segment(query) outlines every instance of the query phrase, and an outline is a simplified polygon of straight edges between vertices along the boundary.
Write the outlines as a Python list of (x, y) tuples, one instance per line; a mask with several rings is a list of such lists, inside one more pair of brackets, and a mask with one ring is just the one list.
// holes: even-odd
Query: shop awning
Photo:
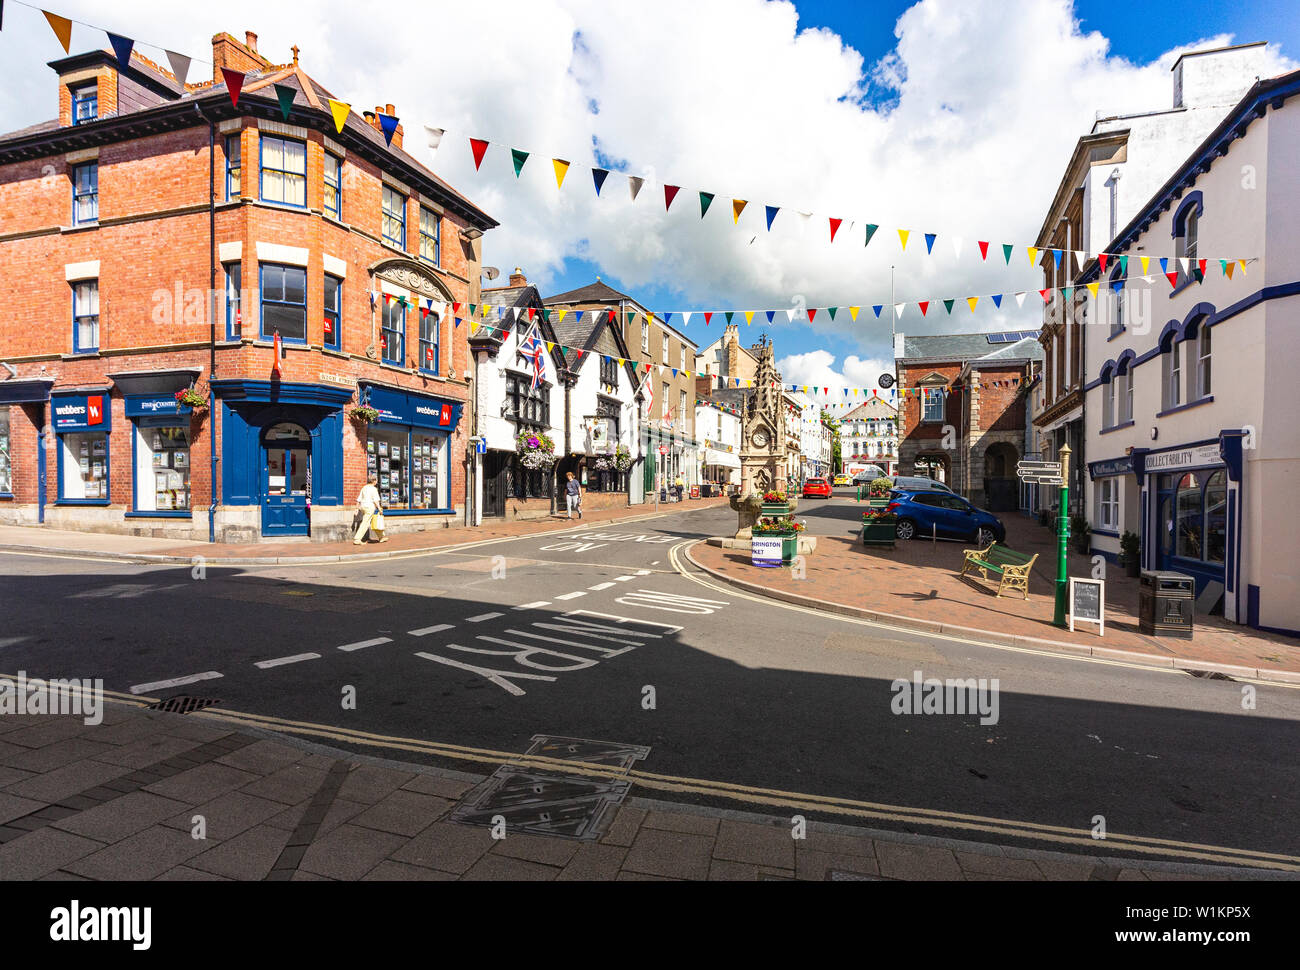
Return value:
[(718, 466), (738, 469), (742, 466), (739, 458), (734, 454), (727, 452), (705, 448), (703, 462), (706, 466)]

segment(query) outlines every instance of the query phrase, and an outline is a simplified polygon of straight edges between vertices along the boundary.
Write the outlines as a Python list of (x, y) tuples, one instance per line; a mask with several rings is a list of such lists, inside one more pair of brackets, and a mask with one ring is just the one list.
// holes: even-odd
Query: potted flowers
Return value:
[(785, 492), (774, 490), (769, 490), (763, 493), (761, 511), (764, 516), (778, 516), (789, 515), (793, 510)]
[(805, 524), (797, 521), (788, 515), (761, 516), (751, 528), (751, 563), (757, 566), (789, 565), (797, 554), (799, 533), (805, 529)]
[(867, 500), (870, 507), (875, 508), (883, 508), (889, 504), (889, 495), (894, 487), (892, 480), (881, 476), (871, 481), (867, 487)]
[(362, 424), (369, 424), (375, 422), (379, 416), (379, 412), (374, 408), (367, 405), (361, 405), (350, 409), (349, 416), (355, 421)]
[(894, 504), (887, 504), (883, 506), (869, 508), (863, 514), (863, 545), (894, 548), (896, 538), (897, 518)]
[(533, 470), (540, 470), (549, 468), (556, 460), (553, 440), (548, 436), (540, 433), (524, 432), (516, 436), (516, 450), (519, 458), (524, 467)]
[(189, 408), (193, 411), (201, 411), (207, 408), (207, 397), (192, 386), (174, 393), (178, 408)]

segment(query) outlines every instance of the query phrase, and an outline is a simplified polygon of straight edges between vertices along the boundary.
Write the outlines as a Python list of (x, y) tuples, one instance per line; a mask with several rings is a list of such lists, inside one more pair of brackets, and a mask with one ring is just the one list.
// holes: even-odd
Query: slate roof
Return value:
[(546, 298), (544, 302), (548, 305), (561, 304), (595, 303), (610, 305), (625, 301), (642, 307), (635, 298), (614, 289), (599, 279), (593, 283), (570, 291)]
[(904, 352), (898, 360), (934, 360), (967, 361), (983, 357), (995, 350), (1005, 349), (1008, 345), (991, 344), (988, 339), (989, 333), (997, 334), (1004, 331), (993, 331), (980, 333), (927, 336), (904, 336)]
[(1001, 360), (1042, 360), (1044, 356), (1043, 345), (1035, 338), (1024, 338), (1012, 344), (1005, 344), (993, 351), (975, 359), (972, 363), (977, 364), (984, 362), (995, 363)]

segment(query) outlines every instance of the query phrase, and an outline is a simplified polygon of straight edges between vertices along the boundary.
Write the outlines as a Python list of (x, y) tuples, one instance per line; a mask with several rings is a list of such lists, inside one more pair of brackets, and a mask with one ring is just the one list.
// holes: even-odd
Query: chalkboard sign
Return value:
[(1099, 635), (1104, 636), (1104, 580), (1080, 579), (1071, 577), (1069, 584), (1069, 630), (1074, 631), (1076, 622), (1089, 622), (1098, 624)]

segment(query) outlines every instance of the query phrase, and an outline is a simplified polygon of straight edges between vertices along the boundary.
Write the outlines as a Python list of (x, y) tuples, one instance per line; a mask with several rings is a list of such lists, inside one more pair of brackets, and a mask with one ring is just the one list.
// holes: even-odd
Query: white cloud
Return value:
[[(808, 385), (810, 395), (815, 402), (822, 405), (832, 405), (837, 414), (847, 410), (840, 406), (849, 403), (862, 403), (863, 394), (852, 395), (852, 388), (863, 389), (869, 398), (872, 389), (879, 389), (878, 379), (882, 373), (893, 373), (893, 359), (867, 358), (851, 355), (845, 358), (842, 365), (836, 368), (836, 356), (824, 350), (816, 350), (807, 353), (790, 355), (777, 359), (776, 365), (785, 384)], [(888, 401), (888, 391), (878, 391)], [(843, 394), (846, 387), (850, 389), (850, 395)]]
[[(1102, 33), (1081, 33), (1068, 0), (921, 0), (898, 18), (895, 51), (872, 65), (828, 29), (801, 30), (793, 4), (758, 0), (662, 0), (654, 6), (593, 0), (488, 0), (480, 3), (390, 2), (379, 13), (339, 0), (313, 2), (310, 17), (297, 5), (231, 0), (210, 11), (157, 0), (103, 4), (66, 0), (62, 13), (205, 58), (214, 32), (257, 30), (261, 52), (283, 62), (297, 43), (305, 70), (358, 110), (393, 101), (404, 124), (408, 148), (424, 159), (422, 124), (448, 129), (433, 168), (503, 223), (485, 238), (485, 260), (505, 270), (519, 264), (545, 291), (561, 273), (565, 259), (581, 253), (629, 288), (662, 285), (685, 301), (708, 307), (782, 308), (801, 298), (812, 306), (888, 303), (893, 265), (899, 302), (1035, 289), (1037, 280), (1022, 250), (1005, 266), (999, 244), (1032, 242), (1069, 154), (1096, 116), (1169, 106), (1171, 52), (1146, 65), (1113, 56)], [(62, 54), (38, 11), (10, 5), (4, 35), (24, 40), (0, 66), (0, 127), (12, 130), (54, 115), (55, 83), (44, 62)], [(924, 322), (910, 306), (901, 327), (911, 332), (1033, 326), (1036, 306), (1005, 301), (1001, 311), (931, 313)], [(843, 362), (850, 370), (889, 353), (887, 319), (863, 310), (856, 323), (818, 319), (813, 329), (854, 335), (862, 355)], [(650, 180), (633, 206), (624, 179), (612, 174), (597, 200), (588, 171), (597, 149)], [(475, 172), (466, 140), (471, 134), (493, 141), (481, 172)], [(509, 165), (510, 146), (534, 151), (519, 180)], [(572, 161), (562, 194), (556, 191), (550, 156)], [(76, 28), (73, 51), (106, 43), (101, 33)], [(764, 203), (785, 204), (771, 235), (764, 229)], [(684, 186), (671, 211), (664, 213), (662, 181)], [(731, 197), (750, 200), (738, 230), (731, 223)], [(699, 220), (699, 189), (718, 194), (706, 220)], [(834, 246), (828, 244), (828, 214), (845, 219)], [(882, 226), (869, 248), (862, 248), (864, 220)], [(925, 258), (924, 232), (941, 233), (933, 258)], [(960, 260), (944, 237), (952, 233), (967, 240)], [(978, 239), (994, 243), (987, 265), (979, 260)], [(803, 234), (795, 208), (816, 212)], [(915, 231), (904, 254), (894, 230)], [(1269, 74), (1289, 66), (1274, 51)], [(195, 61), (194, 79), (211, 69)]]

